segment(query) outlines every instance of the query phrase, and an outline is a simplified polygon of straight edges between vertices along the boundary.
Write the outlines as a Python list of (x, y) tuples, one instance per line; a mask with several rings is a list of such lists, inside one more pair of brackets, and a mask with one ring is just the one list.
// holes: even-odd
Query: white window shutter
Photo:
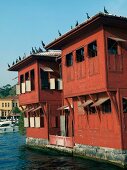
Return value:
[(30, 127), (35, 127), (34, 124), (34, 117), (30, 117)]
[(58, 83), (58, 90), (62, 90), (63, 88), (63, 84), (62, 79), (57, 79)]
[(39, 128), (40, 126), (40, 117), (35, 117), (35, 127)]
[(50, 81), (50, 89), (55, 89), (55, 78), (51, 78)]
[(16, 85), (16, 94), (19, 95), (20, 93), (20, 85)]
[(29, 121), (28, 117), (24, 117), (24, 127), (29, 127)]
[(31, 90), (31, 82), (32, 81), (28, 80), (26, 82), (26, 92), (30, 92)]
[(25, 93), (25, 83), (21, 83), (22, 91), (22, 93)]

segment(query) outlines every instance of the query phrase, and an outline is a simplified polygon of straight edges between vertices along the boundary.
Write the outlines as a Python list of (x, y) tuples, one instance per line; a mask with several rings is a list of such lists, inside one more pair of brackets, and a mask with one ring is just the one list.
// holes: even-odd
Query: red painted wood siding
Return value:
[(27, 128), (26, 131), (26, 136), (28, 137), (37, 138), (48, 139), (48, 135), (47, 128)]
[(24, 74), (29, 71), (34, 69), (35, 79), (35, 90), (31, 91), (32, 92), (27, 92), (24, 94), (20, 94), (19, 97), (19, 104), (21, 105), (25, 105), (33, 103), (38, 103), (39, 99), (39, 95), (38, 90), (39, 86), (38, 81), (38, 66), (37, 61), (33, 61), (35, 62), (31, 63), (22, 69), (18, 72), (18, 82), (20, 79), (20, 75)]
[[(62, 67), (63, 65), (62, 71), (63, 75), (64, 95), (65, 97), (72, 96), (74, 96), (87, 93), (94, 91), (101, 90), (106, 88), (106, 79), (105, 60), (104, 41), (104, 36), (102, 28), (90, 33), (90, 36), (82, 35), (82, 38), (77, 38), (73, 44), (72, 45), (68, 45), (67, 47), (63, 49), (62, 54)], [(88, 55), (87, 49), (87, 45), (96, 40), (97, 42), (97, 51), (98, 55), (97, 56), (93, 58), (89, 58)], [(75, 50), (84, 46), (85, 59), (83, 62), (79, 63), (76, 62), (76, 57)], [(66, 63), (65, 59), (67, 54), (71, 52), (73, 52), (73, 66), (67, 67), (65, 63)]]
[[(119, 55), (114, 56), (109, 55), (107, 51), (106, 53), (107, 63), (107, 85), (109, 89), (114, 88), (127, 88), (127, 83), (126, 79), (127, 71), (127, 49), (127, 42), (119, 42)], [(107, 37), (119, 37), (125, 39), (127, 39), (127, 31), (123, 29), (111, 28), (106, 28), (105, 26), (105, 45), (107, 50)]]
[(80, 144), (90, 145), (95, 146), (100, 146), (105, 147), (116, 148), (120, 149), (122, 147), (121, 140), (121, 134), (120, 125), (118, 121), (117, 120), (117, 114), (116, 114), (114, 109), (112, 105), (112, 113), (101, 113), (100, 111), (100, 119), (97, 113), (93, 114), (88, 114), (88, 120), (86, 116), (87, 116), (85, 112), (78, 111), (79, 109), (78, 110), (77, 100), (75, 100), (74, 103), (74, 135), (75, 143)]

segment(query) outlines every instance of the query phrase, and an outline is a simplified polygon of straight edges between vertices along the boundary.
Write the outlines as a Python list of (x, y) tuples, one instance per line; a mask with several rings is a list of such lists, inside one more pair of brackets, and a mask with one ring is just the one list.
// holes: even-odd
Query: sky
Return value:
[(80, 23), (86, 21), (86, 12), (89, 16), (93, 16), (98, 13), (103, 11), (104, 5), (108, 12), (115, 15), (127, 17), (127, 0), (0, 0), (0, 87), (5, 86), (3, 85), (9, 84), (13, 85), (17, 83), (17, 79), (14, 78), (17, 77), (17, 72), (11, 72), (7, 71), (9, 63), (10, 65), (20, 56), (22, 57), (24, 54), (29, 55), (32, 47), (41, 47), (41, 40), (43, 40), (45, 44), (49, 43), (59, 36), (58, 33), (58, 29), (63, 34), (70, 30), (71, 26), (74, 26), (77, 20)]

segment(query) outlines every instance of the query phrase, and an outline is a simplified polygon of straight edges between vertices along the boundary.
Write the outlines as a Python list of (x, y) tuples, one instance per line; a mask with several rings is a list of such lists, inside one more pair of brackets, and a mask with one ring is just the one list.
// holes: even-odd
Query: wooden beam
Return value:
[[(89, 118), (88, 113), (85, 109), (84, 107), (83, 107), (85, 114), (84, 114), (86, 118), (88, 125), (89, 128)], [(83, 104), (84, 103), (83, 99), (79, 96), (77, 96), (78, 100)]]
[(69, 107), (72, 118), (72, 123), (73, 121), (72, 125), (72, 129), (71, 134), (72, 132), (72, 137), (75, 135), (73, 134), (74, 130), (75, 123), (74, 116), (74, 111), (72, 107), (71, 108), (71, 104), (68, 98), (65, 98), (66, 101)]
[[(101, 123), (101, 117), (99, 112), (97, 108), (97, 106), (95, 106), (95, 109), (98, 115), (98, 118)], [(94, 97), (90, 94), (89, 95), (90, 99), (94, 102), (92, 103), (95, 103), (95, 101)]]
[(69, 98), (65, 98), (66, 101), (69, 107), (71, 114), (73, 115), (74, 112), (72, 106), (71, 108), (71, 104), (68, 99)]
[[(119, 125), (120, 122), (119, 117), (119, 115), (118, 104), (117, 103), (116, 96), (112, 95), (111, 92), (107, 91), (107, 93), (114, 107), (116, 113), (116, 117)], [(114, 97), (114, 98), (113, 99), (113, 97)]]

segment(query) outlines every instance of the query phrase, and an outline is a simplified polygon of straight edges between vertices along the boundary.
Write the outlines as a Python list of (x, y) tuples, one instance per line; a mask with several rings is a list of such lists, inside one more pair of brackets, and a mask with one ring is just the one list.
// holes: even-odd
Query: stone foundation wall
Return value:
[(26, 138), (26, 144), (30, 146), (42, 148), (53, 149), (62, 152), (70, 153), (75, 156), (81, 156), (85, 158), (85, 157), (100, 160), (111, 162), (115, 164), (119, 165), (123, 167), (127, 167), (127, 150), (111, 149), (113, 148), (100, 147), (87, 145), (75, 144), (74, 148), (70, 148), (53, 145), (50, 145), (47, 139), (34, 138), (30, 137), (28, 138)]
[(103, 160), (108, 161), (113, 163), (118, 164), (122, 166), (127, 166), (127, 150), (122, 150), (114, 149), (110, 148), (100, 147), (85, 145), (75, 144), (73, 151), (74, 155), (78, 155), (94, 158), (99, 160)]
[(26, 144), (32, 146), (36, 146), (40, 147), (48, 145), (49, 143), (47, 139), (43, 139), (37, 138), (28, 137), (27, 139), (26, 137)]

